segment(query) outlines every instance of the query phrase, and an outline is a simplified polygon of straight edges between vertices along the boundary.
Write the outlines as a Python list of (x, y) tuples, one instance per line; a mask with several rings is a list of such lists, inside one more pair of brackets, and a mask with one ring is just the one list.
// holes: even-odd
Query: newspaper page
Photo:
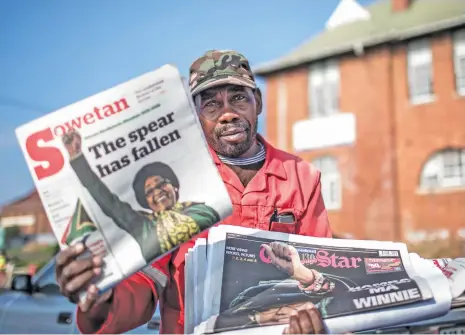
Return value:
[(90, 252), (104, 256), (103, 274), (97, 284), (98, 289), (105, 290), (204, 230), (231, 214), (232, 208), (229, 196), (212, 159), (189, 94), (176, 66), (166, 65), (156, 70), (54, 112), (18, 128), (16, 134), (54, 232), (62, 248), (83, 240)]
[(431, 260), (433, 264), (440, 268), (442, 272), (449, 282), (451, 292), (453, 299), (457, 299), (461, 297), (465, 291), (465, 258), (457, 258), (455, 259), (439, 259)]
[[(308, 237), (237, 227), (219, 226), (209, 230), (209, 254), (208, 276), (217, 279), (210, 279), (210, 294), (208, 298), (212, 303), (209, 319), (196, 328), (197, 334), (232, 332), (254, 328), (288, 324), (291, 313), (312, 304), (318, 308), (330, 332), (337, 333), (370, 329), (444, 313), (450, 308), (450, 296), (446, 281), (440, 270), (430, 263), (424, 264), (422, 270), (427, 278), (420, 276), (410, 261), (406, 245), (401, 243), (375, 241), (341, 240)], [(431, 290), (432, 284), (447, 288), (437, 295)], [(405, 309), (411, 309), (411, 313), (405, 316)]]
[(195, 301), (195, 285), (194, 278), (195, 280), (194, 259), (194, 248), (189, 248), (185, 256), (185, 299), (187, 303), (185, 306), (184, 329), (184, 333), (189, 334), (193, 332), (194, 326), (194, 317), (195, 311), (194, 307)]
[(194, 315), (194, 326), (201, 323), (203, 321), (202, 317), (204, 306), (204, 287), (206, 272), (206, 238), (200, 238), (196, 240), (195, 249), (195, 260), (194, 265), (195, 281), (194, 288), (195, 286)]

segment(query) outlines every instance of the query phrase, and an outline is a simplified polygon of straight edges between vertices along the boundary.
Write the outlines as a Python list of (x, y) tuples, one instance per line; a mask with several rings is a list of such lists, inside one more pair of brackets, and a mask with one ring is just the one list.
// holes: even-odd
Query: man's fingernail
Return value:
[(102, 264), (102, 260), (99, 256), (95, 256), (93, 259), (93, 264), (96, 266), (101, 266)]
[(79, 243), (75, 245), (75, 251), (78, 252), (82, 252), (84, 249), (84, 245), (81, 243)]
[(94, 268), (94, 270), (93, 270), (95, 275), (98, 276), (102, 273), (102, 269), (100, 268)]

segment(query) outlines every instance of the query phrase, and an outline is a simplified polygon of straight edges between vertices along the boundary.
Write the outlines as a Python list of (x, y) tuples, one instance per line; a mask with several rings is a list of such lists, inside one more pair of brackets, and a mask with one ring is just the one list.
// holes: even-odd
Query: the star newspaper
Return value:
[(196, 244), (186, 255), (185, 333), (206, 334), (220, 333), (231, 334), (281, 334), (288, 323), (291, 314), (312, 304), (320, 311), (327, 332), (338, 334), (349, 332), (373, 330), (439, 317), (449, 312), (454, 299), (459, 297), (465, 289), (465, 259), (444, 259), (428, 260), (409, 252), (405, 244), (386, 241), (377, 241), (318, 238), (232, 226), (222, 225), (209, 229), (208, 238), (197, 239)]
[[(151, 277), (159, 278), (155, 270), (147, 265), (231, 214), (232, 208), (229, 196), (210, 153), (185, 80), (174, 65), (165, 66), (56, 111), (19, 127), (16, 134), (47, 216), (62, 249), (81, 241), (88, 247), (87, 257), (93, 254), (102, 255), (104, 260), (103, 274), (96, 282), (98, 288), (103, 292), (140, 269), (145, 269)], [(80, 299), (86, 299), (83, 291)]]

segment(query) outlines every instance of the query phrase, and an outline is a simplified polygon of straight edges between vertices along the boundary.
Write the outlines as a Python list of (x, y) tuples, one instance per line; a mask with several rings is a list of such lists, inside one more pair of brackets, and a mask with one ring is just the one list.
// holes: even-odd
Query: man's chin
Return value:
[(226, 149), (226, 151), (233, 152), (244, 150), (244, 148), (246, 152), (247, 149), (246, 148), (250, 145), (248, 145), (247, 141), (236, 141), (238, 142), (225, 141), (221, 140), (220, 142), (221, 144), (221, 148)]
[(236, 158), (240, 156), (246, 152), (250, 146), (246, 143), (248, 142), (233, 143), (229, 143), (221, 142), (221, 149), (217, 151), (217, 153), (225, 157), (234, 158)]

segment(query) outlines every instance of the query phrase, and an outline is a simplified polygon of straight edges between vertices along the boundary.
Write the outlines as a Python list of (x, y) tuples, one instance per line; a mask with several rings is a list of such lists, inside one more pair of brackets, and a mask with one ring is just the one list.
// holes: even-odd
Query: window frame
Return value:
[[(440, 150), (430, 156), (427, 161), (423, 164), (420, 175), (420, 180), (419, 185), (421, 190), (430, 191), (438, 191), (454, 189), (465, 189), (465, 148), (450, 148), (446, 149)], [(446, 169), (457, 170), (452, 174), (447, 177)], [(447, 164), (447, 159), (456, 160), (455, 164)]]
[(464, 28), (457, 30), (452, 34), (453, 52), (454, 76), (455, 78), (456, 91), (460, 96), (465, 96), (465, 29)]
[(341, 176), (338, 164), (337, 158), (333, 156), (323, 156), (315, 158), (312, 162), (312, 164), (321, 174), (320, 180), (321, 186), (321, 193), (327, 210), (337, 210), (341, 209), (342, 205), (342, 191)]
[[(430, 41), (427, 37), (421, 39), (413, 40), (407, 44), (407, 68), (408, 86), (409, 98), (412, 104), (419, 104), (431, 102), (434, 98), (434, 84), (433, 61), (433, 56)], [(418, 69), (424, 67), (428, 69), (419, 72)], [(428, 88), (422, 92), (423, 85)], [(417, 84), (425, 82), (425, 78), (428, 84)], [(419, 77), (426, 74), (426, 78)]]
[(340, 71), (338, 62), (334, 59), (314, 64), (309, 67), (308, 82), (308, 90), (307, 95), (309, 103), (308, 104), (308, 110), (309, 118), (312, 119), (328, 117), (339, 113), (340, 109)]

